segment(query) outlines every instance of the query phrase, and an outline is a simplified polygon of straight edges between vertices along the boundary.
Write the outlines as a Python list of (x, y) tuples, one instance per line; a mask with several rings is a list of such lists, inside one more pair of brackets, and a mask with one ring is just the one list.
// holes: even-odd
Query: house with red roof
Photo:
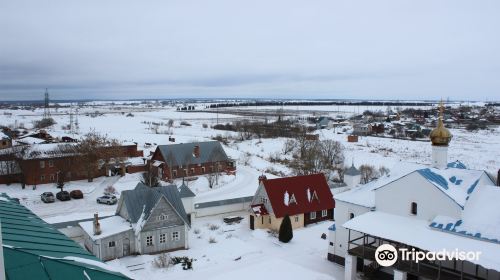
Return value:
[(285, 215), (289, 215), (294, 229), (306, 226), (309, 224), (325, 220), (332, 220), (335, 203), (331, 192), (324, 175), (320, 174), (316, 174), (273, 179), (268, 179), (264, 176), (259, 177), (259, 186), (251, 202), (250, 229), (266, 229), (279, 230), (282, 220)]

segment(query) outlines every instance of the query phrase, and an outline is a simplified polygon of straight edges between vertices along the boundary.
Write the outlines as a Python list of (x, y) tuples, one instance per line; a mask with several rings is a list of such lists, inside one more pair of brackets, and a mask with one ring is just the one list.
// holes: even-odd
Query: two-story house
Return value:
[(151, 188), (139, 183), (134, 190), (123, 191), (121, 195), (117, 206), (116, 215), (100, 220), (95, 216), (94, 221), (83, 222), (79, 224), (85, 233), (84, 238), (85, 247), (96, 256), (103, 260), (109, 260), (133, 254), (151, 254), (188, 248), (188, 231), (190, 224), (184, 208), (182, 200), (177, 187), (173, 185)]
[(333, 210), (335, 206), (333, 196), (327, 183), (324, 174), (316, 174), (290, 177), (273, 179), (268, 179), (263, 176), (259, 176), (259, 186), (251, 202), (250, 229), (267, 229), (278, 230), (285, 215), (289, 215), (294, 229), (306, 226), (309, 224), (325, 220), (331, 220), (333, 217)]

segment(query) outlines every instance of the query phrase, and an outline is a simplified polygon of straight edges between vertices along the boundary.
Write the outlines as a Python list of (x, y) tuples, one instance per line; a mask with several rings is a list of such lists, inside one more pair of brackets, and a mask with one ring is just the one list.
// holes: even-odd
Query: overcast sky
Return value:
[(303, 0), (234, 0), (90, 1), (44, 1), (0, 0), (0, 100), (41, 99), (47, 86), (53, 99), (122, 98), (231, 97), (426, 99), (500, 100), (500, 1), (442, 0), (387, 1), (381, 0)]

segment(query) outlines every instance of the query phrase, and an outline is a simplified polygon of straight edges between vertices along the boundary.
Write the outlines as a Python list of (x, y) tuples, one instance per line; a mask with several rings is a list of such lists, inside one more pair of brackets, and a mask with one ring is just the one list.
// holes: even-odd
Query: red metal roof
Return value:
[[(278, 218), (288, 215), (293, 215), (330, 209), (335, 207), (333, 196), (323, 174), (316, 174), (283, 178), (263, 180), (263, 184), (269, 198), (275, 216)], [(288, 206), (284, 203), (288, 201)]]

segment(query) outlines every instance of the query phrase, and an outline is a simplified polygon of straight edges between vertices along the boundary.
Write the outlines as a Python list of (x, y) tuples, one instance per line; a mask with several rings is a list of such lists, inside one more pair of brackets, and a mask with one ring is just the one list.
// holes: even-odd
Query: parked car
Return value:
[(70, 192), (70, 197), (74, 199), (81, 199), (83, 198), (83, 194), (81, 190), (74, 190)]
[(66, 191), (61, 191), (56, 194), (56, 198), (61, 201), (67, 201), (71, 199), (70, 196), (70, 194)]
[(51, 203), (55, 201), (55, 198), (52, 192), (45, 192), (41, 194), (41, 200), (45, 203)]
[(113, 204), (117, 203), (117, 199), (116, 196), (112, 195), (104, 195), (104, 196), (97, 198), (97, 203), (106, 204), (110, 205)]

